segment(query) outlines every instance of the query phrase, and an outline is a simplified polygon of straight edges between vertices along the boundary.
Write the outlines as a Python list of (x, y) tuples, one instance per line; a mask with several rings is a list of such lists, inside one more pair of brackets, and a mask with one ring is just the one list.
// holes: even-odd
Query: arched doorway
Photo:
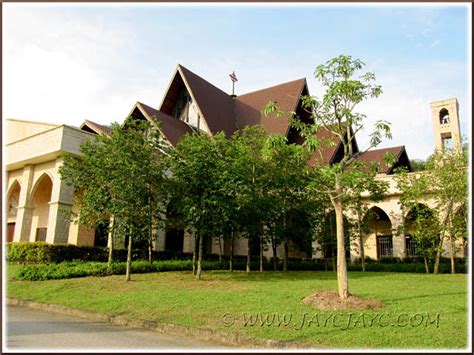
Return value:
[(7, 203), (6, 209), (7, 213), (7, 225), (6, 242), (11, 242), (13, 241), (16, 222), (17, 212), (17, 208), (18, 208), (21, 189), (20, 183), (16, 180), (15, 181), (10, 188), (10, 189), (7, 195), (6, 203)]
[(46, 240), (47, 231), (49, 215), (49, 204), (51, 197), (53, 183), (51, 178), (47, 174), (43, 174), (38, 180), (32, 192), (32, 204), (33, 208), (32, 215), (32, 227), (30, 240), (45, 242)]
[(392, 224), (388, 215), (385, 211), (375, 205), (367, 211), (362, 221), (362, 228), (364, 236), (363, 241), (365, 255), (373, 259), (379, 260), (385, 258), (389, 258), (393, 257), (393, 247)]

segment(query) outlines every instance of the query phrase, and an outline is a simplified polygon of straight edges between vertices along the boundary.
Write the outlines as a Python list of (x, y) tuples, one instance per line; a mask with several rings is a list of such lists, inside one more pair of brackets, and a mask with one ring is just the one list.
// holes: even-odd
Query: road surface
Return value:
[(7, 322), (6, 334), (7, 338), (7, 349), (15, 350), (28, 349), (57, 350), (61, 349), (77, 351), (81, 349), (98, 349), (105, 350), (110, 349), (131, 350), (174, 349), (224, 349), (224, 346), (211, 344), (207, 342), (176, 336), (172, 336), (146, 330), (134, 329), (110, 324), (91, 321), (84, 319), (18, 306), (8, 306), (6, 310)]

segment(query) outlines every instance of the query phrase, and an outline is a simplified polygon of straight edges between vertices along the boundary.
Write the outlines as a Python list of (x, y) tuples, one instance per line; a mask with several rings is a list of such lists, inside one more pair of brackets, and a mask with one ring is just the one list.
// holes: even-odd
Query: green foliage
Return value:
[[(365, 65), (362, 61), (347, 55), (340, 55), (317, 67), (314, 73), (315, 77), (323, 86), (324, 94), (320, 98), (313, 96), (304, 96), (301, 100), (303, 109), (311, 115), (311, 122), (305, 122), (297, 117), (296, 112), (283, 112), (273, 100), (261, 111), (266, 115), (274, 113), (276, 117), (289, 116), (291, 126), (296, 129), (304, 140), (303, 146), (313, 153), (319, 154), (320, 161), (314, 164), (309, 187), (313, 194), (318, 195), (325, 194), (330, 201), (336, 213), (337, 226), (338, 264), (339, 295), (343, 298), (348, 297), (349, 293), (348, 289), (345, 250), (345, 232), (342, 224), (343, 214), (351, 203), (347, 201), (359, 198), (361, 192), (372, 186), (381, 189), (375, 179), (375, 169), (363, 166), (357, 159), (360, 154), (377, 145), (385, 138), (391, 139), (390, 124), (382, 120), (376, 121), (370, 135), (370, 143), (368, 148), (363, 152), (358, 151), (355, 138), (357, 133), (364, 128), (365, 115), (355, 111), (355, 107), (366, 99), (378, 97), (382, 92), (380, 85), (375, 84), (375, 74), (368, 72), (355, 76)], [(329, 164), (324, 160), (323, 149), (336, 146), (340, 142), (344, 151), (339, 160)], [(321, 130), (327, 138), (322, 139), (317, 136)]]
[(178, 144), (175, 151), (171, 152), (170, 167), (172, 172), (171, 181), (175, 198), (179, 200), (178, 209), (183, 218), (185, 225), (193, 232), (201, 236), (217, 236), (223, 233), (223, 228), (228, 222), (230, 214), (229, 210), (228, 197), (222, 187), (225, 176), (225, 158), (227, 147), (227, 140), (224, 134), (220, 133), (213, 136), (203, 133), (196, 133), (182, 138)]
[(52, 263), (61, 262), (66, 260), (70, 261), (74, 260), (89, 261), (102, 261), (107, 260), (107, 253), (104, 248), (94, 247), (85, 247), (70, 245), (54, 245), (41, 242), (15, 242), (15, 243), (6, 243), (6, 258), (8, 262), (19, 263)]
[(141, 235), (146, 235), (153, 225), (161, 221), (163, 208), (162, 202), (166, 194), (164, 174), (164, 153), (161, 145), (162, 140), (158, 128), (145, 121), (138, 121), (128, 118), (122, 126), (113, 124), (111, 136), (99, 135), (84, 142), (80, 148), (81, 158), (68, 154), (64, 155), (64, 163), (60, 169), (61, 178), (68, 185), (73, 186), (76, 192), (74, 202), (79, 210), (73, 217), (79, 223), (91, 227), (95, 226), (96, 222), (114, 216), (114, 229), (122, 235), (130, 234), (137, 238)]
[[(452, 246), (457, 239), (467, 240), (467, 213), (468, 181), (467, 177), (468, 169), (467, 155), (462, 152), (450, 150), (443, 152), (437, 151), (426, 161), (425, 170), (420, 172), (410, 173), (403, 169), (398, 169), (396, 177), (398, 189), (402, 192), (400, 202), (404, 208), (409, 214), (401, 228), (402, 232), (412, 235), (418, 242), (418, 251), (428, 257), (432, 258), (436, 255), (438, 260), (443, 249), (443, 243), (445, 239), (451, 240)], [(420, 204), (420, 201), (429, 201), (432, 210)], [(454, 248), (451, 252), (453, 259), (455, 252)]]
[[(108, 258), (108, 252), (106, 248), (102, 247), (93, 247), (69, 245), (60, 245), (48, 244), (41, 242), (36, 242), (32, 243), (28, 242), (15, 243), (6, 243), (6, 259), (9, 263), (32, 264), (40, 264), (59, 263), (67, 261), (90, 261), (105, 262)], [(163, 251), (153, 251), (153, 260), (183, 260), (192, 258), (190, 253)], [(132, 258), (135, 260), (148, 260), (148, 251), (143, 249), (132, 249)], [(113, 249), (114, 260), (126, 260), (127, 249)], [(215, 258), (216, 256), (208, 254), (207, 258)]]

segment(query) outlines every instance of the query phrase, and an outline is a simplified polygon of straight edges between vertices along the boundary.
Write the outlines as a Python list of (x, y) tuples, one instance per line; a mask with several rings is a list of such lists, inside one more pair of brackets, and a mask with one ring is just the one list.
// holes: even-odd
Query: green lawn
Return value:
[[(227, 332), (236, 332), (257, 337), (296, 341), (337, 348), (465, 348), (467, 344), (467, 275), (430, 275), (401, 273), (349, 272), (350, 292), (358, 296), (380, 299), (384, 305), (381, 309), (370, 311), (320, 311), (300, 302), (304, 297), (318, 290), (336, 290), (337, 286), (335, 272), (253, 272), (249, 275), (243, 272), (205, 271), (203, 280), (197, 281), (190, 272), (169, 272), (132, 275), (132, 282), (125, 283), (124, 276), (95, 277), (31, 282), (11, 280), (12, 270), (18, 266), (8, 266), (10, 276), (7, 285), (7, 296), (16, 298), (53, 303), (78, 308), (136, 317), (170, 323), (217, 329)], [(250, 320), (245, 326), (245, 318), (258, 313), (276, 320), (270, 325), (261, 325), (261, 317), (252, 327)], [(282, 319), (285, 314), (287, 323), (283, 322), (278, 326), (277, 318)], [(306, 322), (301, 327), (303, 316)]]

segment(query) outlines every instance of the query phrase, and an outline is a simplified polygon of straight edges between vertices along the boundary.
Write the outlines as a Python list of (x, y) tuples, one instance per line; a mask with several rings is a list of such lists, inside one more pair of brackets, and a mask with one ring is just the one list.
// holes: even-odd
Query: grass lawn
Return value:
[[(380, 299), (384, 306), (378, 310), (362, 311), (320, 311), (300, 302), (304, 297), (318, 290), (337, 290), (336, 276), (335, 272), (253, 272), (248, 275), (244, 272), (206, 271), (201, 281), (197, 281), (190, 272), (168, 272), (132, 275), (132, 281), (127, 283), (123, 276), (95, 277), (30, 282), (11, 280), (11, 274), (17, 266), (8, 265), (7, 297), (52, 303), (78, 308), (123, 315), (183, 325), (211, 328), (227, 332), (236, 332), (256, 337), (298, 341), (315, 345), (342, 348), (465, 348), (467, 344), (467, 274), (452, 274), (432, 275), (403, 273), (349, 272), (350, 292), (358, 296)], [(267, 320), (262, 326), (262, 317)]]

